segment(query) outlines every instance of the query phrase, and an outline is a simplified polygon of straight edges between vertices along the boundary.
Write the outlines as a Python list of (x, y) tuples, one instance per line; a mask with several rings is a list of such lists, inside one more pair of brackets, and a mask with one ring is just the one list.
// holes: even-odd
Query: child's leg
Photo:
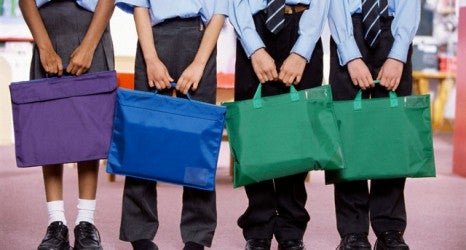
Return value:
[(63, 183), (62, 179), (63, 173), (63, 165), (48, 165), (42, 167), (44, 183), (48, 212), (48, 225), (55, 221), (60, 221), (67, 225), (66, 220), (64, 212), (63, 195)]
[(123, 191), (122, 212), (119, 238), (124, 241), (135, 242), (139, 240), (147, 240), (151, 241), (155, 236), (159, 226), (157, 206), (157, 195), (156, 182), (147, 180), (129, 177), (126, 177)]
[(95, 200), (96, 196), (96, 192), (98, 179), (99, 160), (94, 160), (92, 161), (78, 162), (78, 168), (79, 190), (79, 198), (82, 199)]
[(61, 165), (48, 165), (42, 167), (45, 189), (47, 202), (51, 201), (62, 200), (63, 200), (62, 189), (63, 191), (63, 184), (62, 180), (63, 172), (63, 166)]
[(94, 224), (94, 214), (96, 203), (96, 194), (98, 178), (99, 161), (97, 159), (92, 161), (79, 162), (78, 165), (79, 197), (78, 204), (78, 215), (76, 219), (76, 225), (78, 225), (80, 221), (85, 221)]
[(63, 191), (63, 183), (62, 179), (63, 173), (63, 165), (48, 165), (42, 167), (44, 182), (47, 203), (48, 215), (48, 225), (46, 234), (38, 247), (39, 250), (48, 249), (69, 249), (70, 247), (68, 237), (68, 229), (66, 225), (67, 224), (64, 212)]
[(215, 191), (208, 191), (192, 188), (184, 187), (183, 192), (183, 203), (180, 227), (182, 239), (184, 243), (191, 242), (210, 247), (212, 242), (217, 223), (216, 198)]
[(96, 193), (98, 177), (99, 161), (97, 160), (78, 162), (79, 197), (77, 206), (78, 210), (78, 214), (76, 219), (74, 231), (75, 237), (74, 249), (102, 249), (100, 242), (100, 236), (98, 231), (94, 224), (94, 213), (96, 205)]

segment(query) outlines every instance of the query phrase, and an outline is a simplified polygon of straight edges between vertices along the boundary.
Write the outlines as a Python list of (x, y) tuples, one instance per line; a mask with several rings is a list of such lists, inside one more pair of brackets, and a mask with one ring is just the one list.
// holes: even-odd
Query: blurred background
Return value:
[[(466, 91), (466, 0), (422, 0), (421, 24), (413, 44), (413, 94), (431, 94), (432, 123), (437, 172), (437, 178), (421, 179), (409, 179), (406, 190), (409, 224), (406, 236), (413, 249), (456, 249), (461, 250), (466, 249), (465, 231), (466, 227)], [(46, 220), (45, 200), (40, 168), (18, 169), (15, 164), (13, 128), (10, 96), (8, 87), (11, 82), (28, 80), (33, 40), (18, 7), (18, 0), (0, 0), (0, 200), (0, 249), (34, 249), (43, 236)], [(248, 204), (242, 188), (233, 189), (230, 176), (231, 161), (227, 138), (225, 136), (220, 154), (217, 178), (217, 187), (219, 218), (219, 226), (212, 249), (242, 249), (244, 245), (241, 232), (234, 222)], [(334, 222), (333, 187), (324, 184), (323, 172), (311, 172), (308, 185), (309, 198), (308, 205), (312, 217), (304, 242), (312, 249), (334, 249), (339, 241)], [(99, 204), (97, 222), (101, 229), (105, 249), (130, 249), (128, 245), (118, 240), (118, 233), (123, 177), (107, 175), (103, 166), (98, 195)], [(132, 16), (116, 8), (110, 24), (114, 45), (119, 87), (132, 88), (137, 36)], [(156, 239), (161, 249), (181, 249), (178, 226), (180, 207), (180, 188), (162, 183), (159, 190), (161, 227)], [(218, 42), (217, 103), (233, 100), (236, 38), (232, 27), (226, 20)], [(75, 211), (76, 173), (66, 168), (65, 181), (70, 186), (65, 192), (65, 199), (72, 200), (66, 210)], [(325, 73), (324, 84), (328, 84), (329, 50), (329, 30), (326, 26), (323, 33)], [(76, 168), (73, 164), (68, 164), (70, 169)]]

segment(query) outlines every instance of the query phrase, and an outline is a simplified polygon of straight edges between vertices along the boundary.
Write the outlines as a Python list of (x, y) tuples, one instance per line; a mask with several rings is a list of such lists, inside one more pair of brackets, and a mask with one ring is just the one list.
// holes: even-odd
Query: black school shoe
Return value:
[(245, 250), (270, 250), (271, 242), (271, 240), (265, 239), (248, 239), (246, 245)]
[(141, 240), (132, 241), (131, 244), (133, 248), (133, 250), (158, 250), (158, 247), (155, 243), (148, 239), (139, 239)]
[(406, 244), (404, 240), (401, 232), (395, 231), (388, 231), (379, 235), (375, 244), (374, 250), (409, 250), (409, 246)]
[(281, 241), (278, 246), (278, 250), (305, 250), (305, 248), (304, 244), (302, 240), (283, 240), (285, 241)]
[(68, 250), (70, 249), (68, 229), (66, 225), (62, 224), (64, 223), (60, 221), (54, 221), (56, 222), (52, 222), (47, 228), (47, 231), (45, 236), (42, 241), (38, 247), (38, 250)]
[(75, 240), (74, 249), (75, 250), (102, 250), (100, 235), (96, 227), (91, 223), (83, 221), (81, 221), (74, 229)]
[(370, 242), (369, 242), (366, 234), (362, 233), (352, 233), (344, 236), (341, 240), (340, 244), (337, 248), (337, 250), (371, 250), (371, 246)]
[(194, 242), (186, 242), (185, 246), (184, 246), (183, 250), (204, 250), (204, 246)]

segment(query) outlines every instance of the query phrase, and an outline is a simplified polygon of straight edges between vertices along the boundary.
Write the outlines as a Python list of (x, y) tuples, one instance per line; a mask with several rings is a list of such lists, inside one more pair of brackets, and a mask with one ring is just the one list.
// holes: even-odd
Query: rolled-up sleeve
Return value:
[[(94, 12), (97, 4), (98, 0), (76, 0), (76, 3), (81, 7), (89, 11)], [(51, 0), (35, 0), (36, 4), (36, 5), (38, 8), (42, 6), (47, 3), (51, 2)]]
[(150, 3), (149, 0), (116, 0), (115, 2), (115, 6), (116, 6), (125, 12), (132, 14), (133, 14), (134, 10), (134, 7), (144, 7), (148, 8), (150, 7)]
[(221, 14), (227, 16), (228, 14), (229, 1), (227, 0), (215, 0), (214, 10), (213, 14)]
[(76, 3), (82, 7), (83, 8), (90, 11), (94, 12), (97, 5), (98, 0), (76, 0)]
[(52, 0), (35, 0), (36, 5), (38, 8), (51, 1)]

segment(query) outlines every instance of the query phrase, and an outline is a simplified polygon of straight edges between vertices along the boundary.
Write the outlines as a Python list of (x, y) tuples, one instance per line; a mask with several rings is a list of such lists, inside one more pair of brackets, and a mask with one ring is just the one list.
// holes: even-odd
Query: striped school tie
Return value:
[(368, 43), (370, 47), (374, 47), (377, 43), (377, 40), (380, 34), (381, 30), (380, 21), (380, 17), (388, 17), (388, 0), (362, 0), (363, 29), (364, 33), (364, 40)]
[(266, 11), (267, 15), (266, 24), (267, 29), (273, 33), (276, 34), (284, 27), (284, 16), (285, 0), (269, 0), (267, 6)]

